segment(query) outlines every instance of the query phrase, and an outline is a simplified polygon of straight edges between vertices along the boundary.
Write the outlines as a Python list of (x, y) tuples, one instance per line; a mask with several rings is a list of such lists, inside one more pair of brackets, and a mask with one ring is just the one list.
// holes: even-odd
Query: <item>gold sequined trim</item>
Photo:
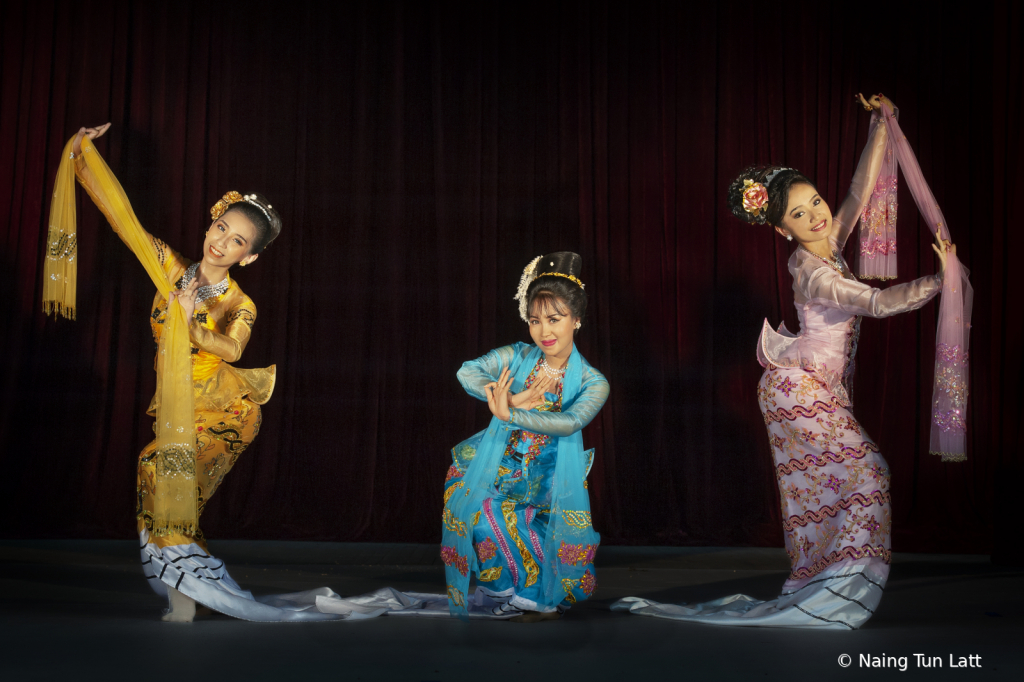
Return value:
[(958, 453), (946, 452), (930, 451), (929, 454), (940, 456), (942, 462), (962, 462), (967, 460), (967, 457), (965, 453)]
[(586, 529), (592, 525), (592, 520), (591, 513), (583, 511), (563, 510), (562, 513), (563, 518), (568, 525), (580, 529)]
[(458, 607), (465, 608), (465, 601), (463, 593), (453, 585), (449, 584), (447, 586), (447, 595), (449, 600)]
[(447, 504), (450, 498), (455, 491), (459, 488), (463, 487), (464, 483), (463, 481), (458, 481), (447, 489), (444, 493), (443, 500), (445, 505)]
[(443, 512), (443, 523), (446, 529), (457, 534), (460, 537), (466, 537), (466, 524), (458, 520), (450, 509), (446, 507)]
[(490, 582), (496, 580), (500, 577), (502, 570), (502, 566), (497, 566), (479, 572), (478, 580), (482, 582)]
[(571, 578), (565, 578), (561, 580), (566, 596), (566, 600), (571, 604), (575, 604), (577, 601), (573, 593), (576, 581)]
[(524, 587), (528, 587), (536, 583), (539, 576), (539, 569), (532, 555), (524, 542), (519, 536), (517, 526), (517, 516), (515, 512), (516, 501), (508, 499), (503, 502), (501, 506), (509, 535), (516, 545), (520, 553), (525, 568), (527, 573), (527, 576)]
[(553, 276), (562, 277), (570, 280), (577, 284), (581, 289), (585, 289), (585, 285), (577, 278), (571, 275), (557, 272), (547, 272), (541, 274), (537, 276), (537, 280), (541, 277), (548, 276)]

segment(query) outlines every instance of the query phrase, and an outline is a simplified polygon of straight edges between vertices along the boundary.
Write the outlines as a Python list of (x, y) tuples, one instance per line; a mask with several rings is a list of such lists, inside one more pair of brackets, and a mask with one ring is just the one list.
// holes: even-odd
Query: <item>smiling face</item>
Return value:
[(533, 341), (544, 353), (550, 364), (557, 360), (556, 367), (562, 365), (572, 352), (575, 326), (578, 318), (572, 316), (568, 305), (562, 299), (548, 296), (539, 296), (534, 300), (529, 317), (529, 328)]
[(204, 240), (203, 261), (208, 264), (219, 267), (229, 267), (243, 261), (247, 264), (256, 258), (256, 254), (250, 254), (250, 247), (256, 236), (256, 229), (250, 220), (238, 211), (228, 211), (218, 219), (213, 222)]
[(776, 229), (783, 236), (790, 234), (800, 243), (807, 244), (827, 239), (831, 235), (833, 222), (830, 208), (813, 186), (805, 183), (793, 184), (789, 191), (787, 207), (780, 224)]

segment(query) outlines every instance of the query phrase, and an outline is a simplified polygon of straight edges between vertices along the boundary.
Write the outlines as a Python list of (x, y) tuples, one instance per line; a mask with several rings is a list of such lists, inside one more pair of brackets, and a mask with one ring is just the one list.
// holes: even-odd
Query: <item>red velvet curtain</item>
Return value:
[[(1020, 286), (1008, 276), (1022, 247), (1021, 229), (1009, 223), (1024, 203), (1021, 142), (1024, 14), (1018, 4), (939, 3), (928, 13), (888, 5), (886, 16), (906, 12), (904, 25), (886, 25), (864, 6), (820, 4), (807, 12), (739, 3), (267, 3), (221, 13), (201, 3), (58, 3), (41, 1), (3, 5), (0, 79), (1, 318), (4, 322), (1, 427), (6, 537), (130, 537), (133, 527), (136, 452), (153, 436), (144, 410), (155, 384), (147, 317), (153, 292), (141, 269), (87, 200), (80, 207), (78, 321), (46, 320), (40, 311), (40, 270), (50, 193), (62, 143), (80, 126), (114, 122), (100, 148), (125, 187), (144, 226), (186, 254), (197, 257), (210, 206), (227, 190), (263, 191), (284, 216), (283, 236), (238, 281), (260, 308), (254, 336), (239, 366), (278, 365), (280, 379), (258, 437), (208, 507), (202, 523), (211, 537), (434, 542), (439, 539), (440, 494), (451, 447), (487, 424), (487, 408), (462, 393), (454, 375), (461, 362), (528, 335), (511, 299), (524, 263), (544, 252), (573, 249), (582, 255), (591, 309), (578, 345), (611, 382), (612, 398), (583, 436), (598, 452), (590, 483), (596, 524), (608, 543), (782, 545), (778, 495), (755, 389), (761, 370), (753, 351), (763, 317), (795, 327), (786, 241), (729, 217), (724, 196), (729, 179), (747, 163), (772, 161), (799, 168), (815, 178), (833, 206), (842, 200), (866, 137), (868, 116), (852, 99), (856, 91), (884, 92), (900, 106), (902, 125), (943, 208), (975, 287), (969, 463), (946, 465), (926, 452), (936, 309), (863, 323), (855, 410), (893, 468), (894, 550), (987, 551), (1001, 531), (1001, 482), (1020, 468)], [(901, 280), (934, 272), (935, 262), (909, 194), (901, 195)]]

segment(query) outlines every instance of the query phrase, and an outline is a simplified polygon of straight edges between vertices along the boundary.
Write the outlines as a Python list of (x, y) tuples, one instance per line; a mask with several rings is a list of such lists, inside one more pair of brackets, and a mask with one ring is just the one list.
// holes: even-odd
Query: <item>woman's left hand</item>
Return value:
[(196, 296), (198, 288), (198, 278), (193, 278), (190, 284), (184, 290), (172, 290), (169, 295), (168, 308), (176, 301), (181, 305), (185, 313), (186, 318), (191, 324), (195, 309), (196, 303)]
[(881, 100), (879, 95), (873, 95), (867, 100), (862, 93), (857, 93), (855, 99), (859, 99), (865, 110), (869, 111), (881, 108)]
[(511, 382), (510, 370), (506, 368), (499, 377), (498, 381), (489, 383), (483, 388), (487, 399), (488, 406), (493, 415), (506, 422), (510, 420), (511, 416), (508, 404), (508, 393)]
[(949, 254), (956, 255), (956, 246), (950, 241), (942, 239), (940, 230), (936, 230), (935, 237), (936, 244), (932, 244), (932, 248), (936, 253), (940, 261), (939, 276), (944, 278)]

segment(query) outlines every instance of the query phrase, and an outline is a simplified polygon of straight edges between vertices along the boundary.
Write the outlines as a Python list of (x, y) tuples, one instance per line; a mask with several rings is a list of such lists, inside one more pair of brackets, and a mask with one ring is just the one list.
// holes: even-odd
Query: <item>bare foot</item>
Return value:
[(173, 588), (168, 586), (169, 607), (160, 619), (165, 622), (177, 622), (192, 623), (196, 614), (196, 606), (195, 601)]

